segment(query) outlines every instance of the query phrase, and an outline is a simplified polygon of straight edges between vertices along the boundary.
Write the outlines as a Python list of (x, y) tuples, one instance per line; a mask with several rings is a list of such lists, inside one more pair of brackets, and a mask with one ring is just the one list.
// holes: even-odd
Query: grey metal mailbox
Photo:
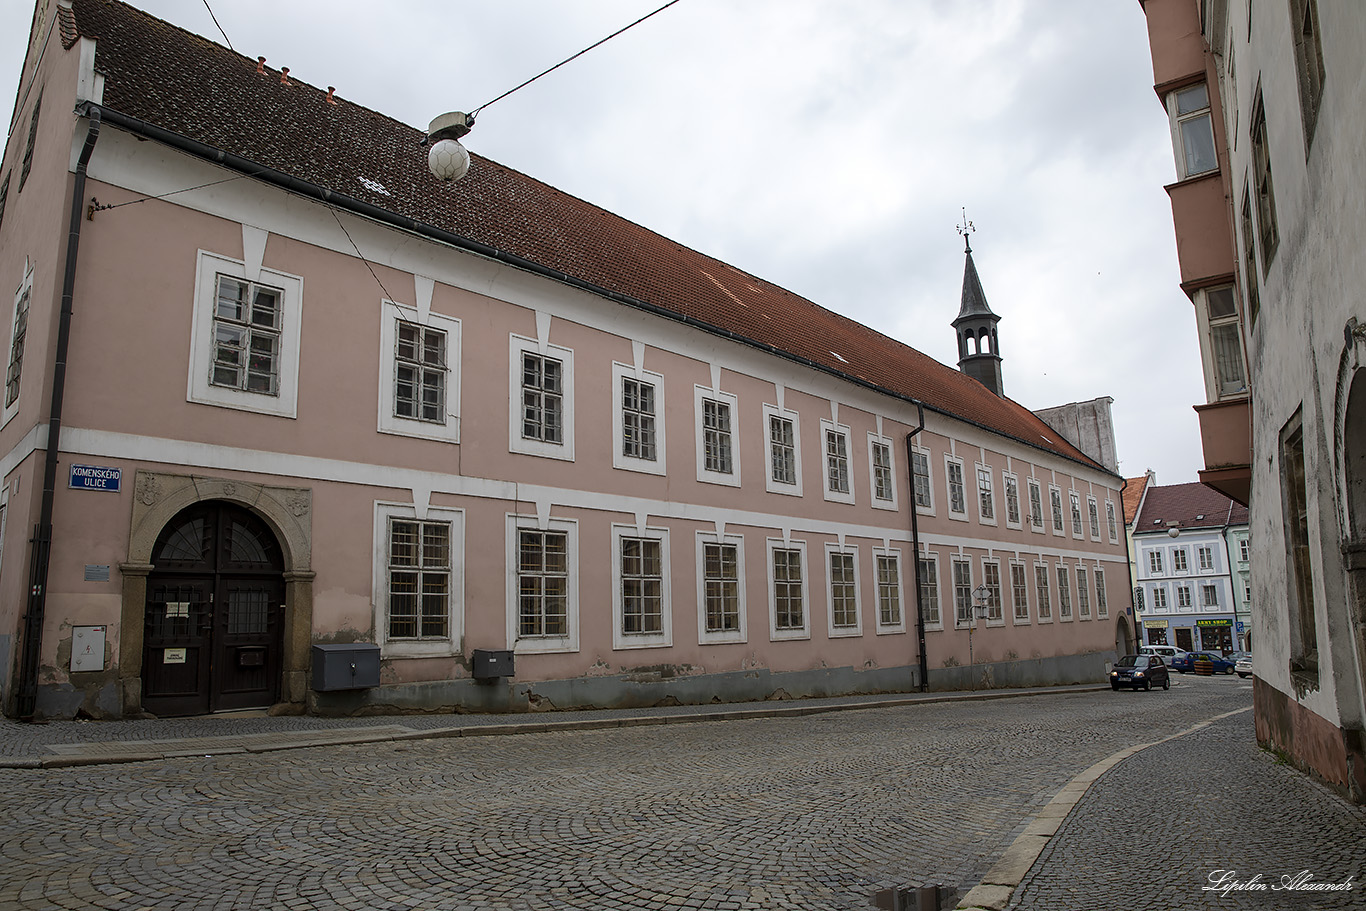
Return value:
[(512, 650), (500, 650), (474, 649), (472, 659), (472, 676), (477, 680), (487, 680), (502, 677), (514, 677), (514, 656)]
[(369, 688), (379, 686), (380, 652), (378, 645), (366, 643), (326, 644), (312, 646), (313, 665), (312, 688), (316, 691), (330, 691)]

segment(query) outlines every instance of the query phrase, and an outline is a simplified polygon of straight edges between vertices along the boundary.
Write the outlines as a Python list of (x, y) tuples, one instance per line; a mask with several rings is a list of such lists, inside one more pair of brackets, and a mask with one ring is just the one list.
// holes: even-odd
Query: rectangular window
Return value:
[(1108, 618), (1108, 603), (1106, 595), (1104, 572), (1103, 568), (1097, 567), (1095, 570), (1095, 586), (1097, 617), (1103, 619)]
[(966, 507), (963, 465), (960, 461), (951, 460), (947, 461), (947, 471), (950, 513), (957, 516), (966, 516)]
[(213, 324), (213, 348), (211, 384), (241, 391), (278, 396), (281, 346), (283, 290), (240, 280), (220, 273), (218, 277)]
[(979, 466), (976, 471), (979, 500), (980, 518), (984, 521), (994, 522), (994, 495), (992, 474), (990, 468)]
[(447, 336), (444, 331), (400, 320), (396, 332), (394, 413), (399, 417), (436, 423), (446, 423)]
[(1079, 539), (1083, 536), (1082, 515), (1080, 507), (1080, 499), (1077, 491), (1069, 491), (1069, 500), (1072, 524), (1072, 536)]
[(738, 550), (737, 544), (725, 543), (704, 543), (703, 575), (705, 610), (705, 631), (711, 633), (734, 632), (740, 630)]
[(780, 632), (804, 631), (806, 627), (804, 604), (804, 583), (802, 569), (802, 550), (776, 547), (772, 549), (772, 568), (774, 592), (775, 627)]
[(769, 415), (769, 436), (772, 480), (776, 483), (784, 485), (795, 485), (797, 481), (795, 424), (791, 419), (775, 415)]
[(1149, 552), (1150, 568), (1151, 573), (1156, 574), (1163, 574), (1163, 567), (1162, 552), (1154, 550)]
[(9, 408), (19, 397), (31, 292), (31, 286), (25, 285), (16, 302), (5, 398), (5, 407)]
[(831, 620), (832, 627), (837, 630), (853, 630), (859, 626), (855, 568), (855, 554), (845, 552), (830, 552), (828, 556), (829, 560), (829, 589)]
[(1072, 616), (1070, 581), (1070, 575), (1068, 569), (1063, 564), (1059, 563), (1056, 568), (1057, 572), (1057, 582), (1059, 597), (1059, 616), (1061, 620), (1070, 620)]
[(1007, 524), (1016, 527), (1021, 526), (1020, 500), (1018, 489), (1018, 480), (1014, 475), (1006, 474), (1004, 477), (1007, 512)]
[(937, 566), (937, 558), (931, 556), (919, 558), (917, 564), (921, 604), (925, 626), (940, 626), (941, 620)]
[(1041, 484), (1031, 478), (1028, 483), (1030, 518), (1031, 526), (1037, 531), (1042, 531), (1044, 527), (1044, 516), (1042, 508)]
[(564, 397), (563, 364), (560, 360), (523, 351), (521, 383), (522, 419), (522, 439), (552, 444), (562, 443), (564, 439)]
[(1259, 280), (1256, 262), (1256, 236), (1252, 214), (1251, 183), (1245, 189), (1241, 210), (1240, 219), (1244, 275), (1244, 288), (1247, 310), (1251, 324), (1255, 325), (1259, 312)]
[(1207, 546), (1200, 546), (1198, 549), (1198, 556), (1199, 566), (1201, 571), (1211, 571), (1213, 568), (1213, 552), (1211, 547)]
[(40, 91), (34, 106), (31, 116), (30, 128), (28, 133), (27, 142), (22, 160), (18, 191), (22, 192), (31, 169), (42, 100), (42, 92)]
[(1055, 487), (1050, 487), (1050, 499), (1054, 534), (1063, 534), (1065, 530), (1064, 525), (1064, 517), (1062, 503), (1062, 498), (1060, 489)]
[(1191, 598), (1191, 594), (1189, 586), (1182, 585), (1177, 587), (1177, 604), (1178, 610), (1190, 610), (1192, 603)]
[(877, 574), (877, 594), (879, 614), (879, 627), (898, 627), (902, 625), (902, 616), (898, 561), (895, 554), (875, 554)]
[(1306, 147), (1314, 135), (1317, 118), (1323, 95), (1323, 87), (1326, 75), (1321, 46), (1319, 23), (1316, 0), (1290, 0), (1296, 65), (1298, 73), (1299, 94)]
[(1250, 540), (1246, 538), (1239, 539), (1239, 545), (1240, 561), (1245, 563), (1250, 561)]
[(1000, 622), (1003, 618), (1003, 608), (1000, 566), (998, 562), (990, 561), (983, 561), (983, 583), (987, 590), (987, 597), (986, 602), (988, 622)]
[(874, 440), (873, 439), (870, 443), (874, 487), (873, 494), (875, 500), (890, 502), (894, 501), (894, 494), (891, 450), (888, 444)]
[(1206, 608), (1215, 608), (1219, 607), (1218, 592), (1216, 585), (1202, 585), (1202, 606)]
[(1118, 540), (1118, 533), (1115, 507), (1113, 501), (1107, 500), (1106, 507), (1108, 531), (1110, 540), (1114, 542)]
[(733, 472), (731, 422), (731, 412), (729, 403), (703, 397), (703, 435), (704, 469), (711, 473), (729, 474)]
[(1264, 271), (1268, 269), (1276, 251), (1279, 239), (1275, 207), (1274, 191), (1265, 112), (1261, 91), (1259, 87), (1254, 103), (1250, 129), (1255, 187), (1256, 206), (1262, 267)]
[(917, 450), (912, 450), (912, 458), (914, 473), (915, 500), (917, 507), (932, 508), (932, 491), (928, 453)]
[(566, 637), (569, 633), (568, 595), (569, 591), (568, 550), (568, 535), (563, 532), (520, 529), (518, 533), (519, 638), (546, 637)]
[(434, 522), (395, 518), (390, 520), (388, 550), (388, 639), (447, 639), (450, 634), (449, 626), (451, 585), (451, 525), (447, 522)]
[(1241, 335), (1233, 287), (1225, 287), (1205, 290), (1202, 295), (1207, 317), (1209, 337), (1209, 363), (1207, 371), (1212, 382), (1212, 399), (1245, 394), (1248, 389), (1242, 349)]
[(1014, 617), (1015, 621), (1028, 621), (1029, 615), (1026, 575), (1026, 570), (1023, 564), (1010, 564)]
[(850, 493), (848, 446), (848, 437), (846, 432), (828, 428), (824, 431), (826, 460), (826, 488), (828, 493), (846, 495)]
[(1178, 548), (1173, 553), (1173, 568), (1175, 572), (1185, 572), (1188, 570), (1187, 551), (1183, 548)]
[(1165, 589), (1159, 588), (1155, 588), (1152, 593), (1153, 609), (1159, 611), (1165, 611), (1168, 606), (1167, 593)]
[(1093, 539), (1100, 540), (1100, 529), (1098, 507), (1097, 499), (1090, 497), (1088, 499), (1088, 513), (1090, 534)]
[(6, 173), (3, 181), (0, 181), (0, 226), (2, 226), (3, 222), (12, 171)]
[(972, 604), (972, 593), (971, 564), (969, 560), (960, 558), (954, 558), (952, 567), (953, 573), (955, 612), (955, 623), (960, 626), (970, 625), (973, 621)]
[(1077, 588), (1076, 593), (1078, 614), (1081, 619), (1090, 619), (1090, 583), (1087, 570), (1079, 565), (1076, 569), (1076, 578)]
[(1168, 97), (1168, 107), (1172, 125), (1179, 179), (1183, 179), (1216, 170), (1218, 166), (1213, 133), (1210, 104), (1207, 86), (1202, 83), (1170, 93)]
[(621, 632), (625, 636), (644, 634), (660, 634), (663, 630), (663, 563), (660, 539), (621, 537), (619, 549), (621, 589)]
[(622, 455), (628, 458), (655, 461), (657, 457), (655, 422), (655, 387), (651, 384), (629, 378), (622, 378)]
[(1038, 615), (1041, 620), (1051, 619), (1051, 598), (1049, 578), (1047, 565), (1043, 563), (1038, 563), (1034, 565), (1035, 573), (1036, 600), (1038, 608)]

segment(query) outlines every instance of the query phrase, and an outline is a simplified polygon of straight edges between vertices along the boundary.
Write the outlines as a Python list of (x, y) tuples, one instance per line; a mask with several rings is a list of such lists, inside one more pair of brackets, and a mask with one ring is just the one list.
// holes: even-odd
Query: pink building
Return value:
[(0, 647), (7, 712), (54, 717), (194, 713), (250, 706), (325, 713), (612, 706), (1096, 680), (1132, 636), (1126, 550), (1119, 528), (1120, 482), (1001, 392), (996, 329), (969, 253), (957, 329), (967, 375), (771, 284), (483, 158), (452, 185), (431, 178), (418, 132), (111, 0), (39, 1), (0, 181), (0, 272), (15, 290), (0, 468), (7, 539), (0, 568)]

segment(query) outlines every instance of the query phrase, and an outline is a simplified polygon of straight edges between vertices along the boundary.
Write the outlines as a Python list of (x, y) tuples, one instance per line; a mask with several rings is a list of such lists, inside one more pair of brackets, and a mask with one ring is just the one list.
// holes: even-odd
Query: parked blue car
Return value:
[(1170, 669), (1176, 670), (1182, 673), (1193, 672), (1196, 661), (1204, 659), (1211, 662), (1214, 673), (1232, 674), (1235, 670), (1235, 662), (1213, 653), (1205, 652), (1190, 652), (1173, 658)]

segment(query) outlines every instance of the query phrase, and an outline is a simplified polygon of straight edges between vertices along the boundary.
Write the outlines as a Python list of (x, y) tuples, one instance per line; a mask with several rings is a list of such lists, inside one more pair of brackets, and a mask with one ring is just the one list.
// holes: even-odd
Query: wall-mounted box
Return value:
[(380, 666), (380, 650), (378, 645), (365, 643), (347, 644), (325, 644), (312, 646), (312, 689), (318, 692), (370, 688), (379, 686)]
[(477, 680), (488, 680), (500, 677), (514, 677), (514, 658), (512, 650), (500, 650), (474, 649), (472, 656), (471, 664), (472, 676)]
[(75, 626), (73, 630), (72, 650), (70, 668), (72, 672), (96, 672), (105, 670), (104, 659), (107, 627), (103, 626)]

